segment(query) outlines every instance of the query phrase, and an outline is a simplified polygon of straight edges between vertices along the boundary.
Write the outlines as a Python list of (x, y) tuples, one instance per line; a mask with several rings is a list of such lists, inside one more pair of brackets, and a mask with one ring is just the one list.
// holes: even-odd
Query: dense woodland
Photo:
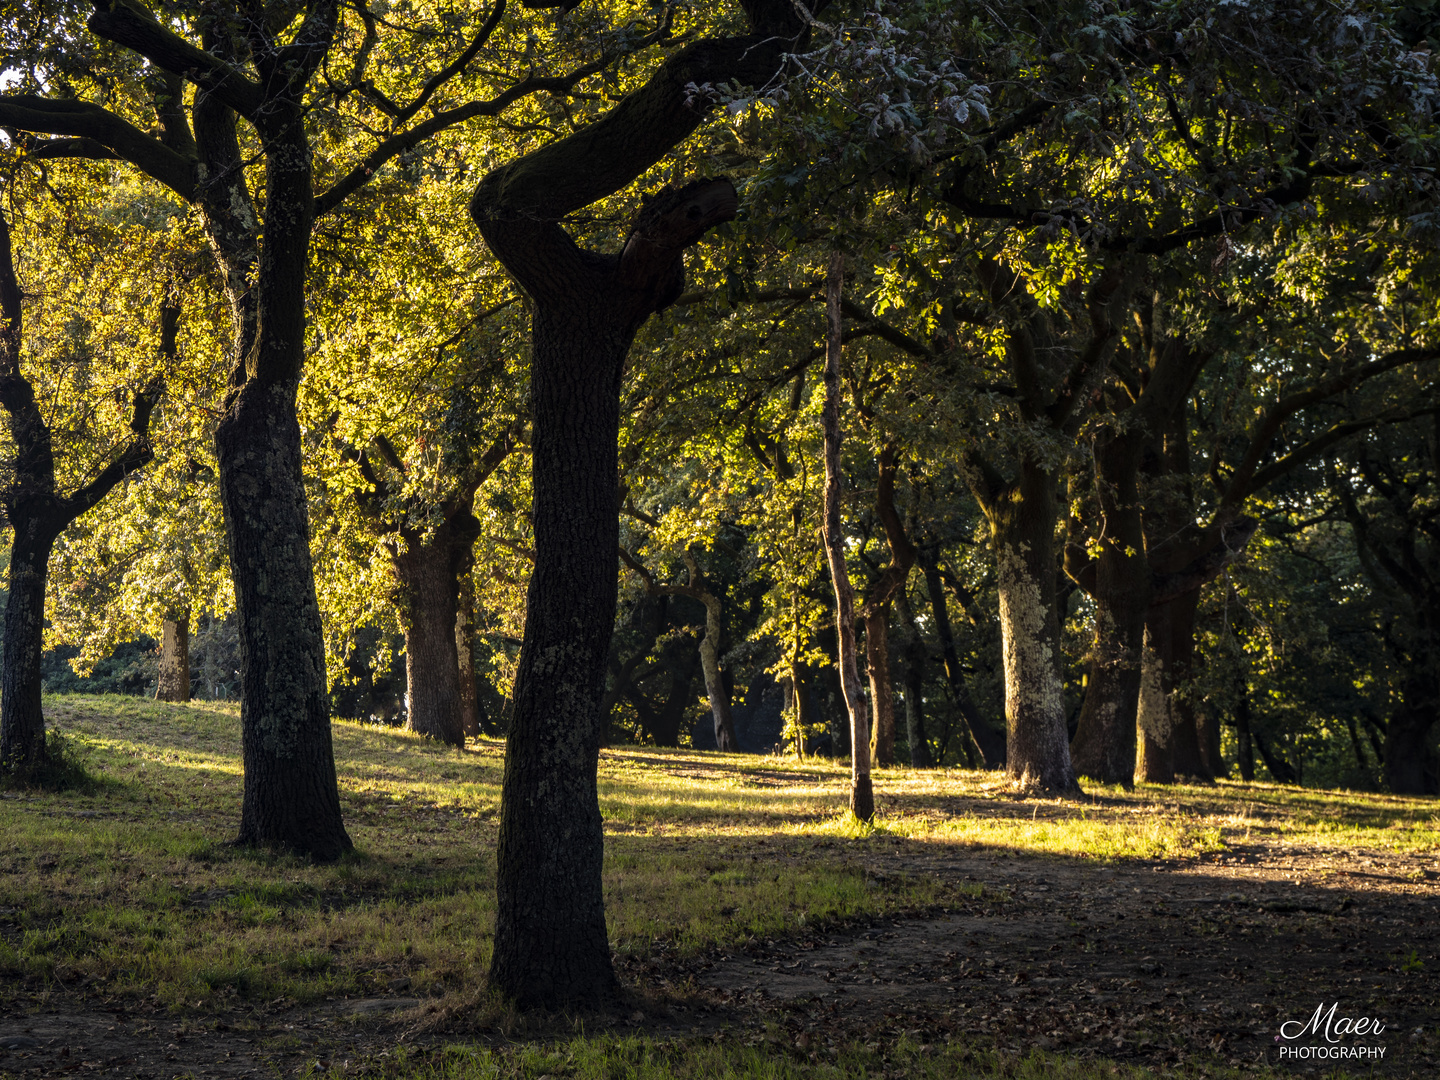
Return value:
[(869, 817), (869, 770), (895, 764), (1002, 769), (1021, 788), (1071, 796), (1087, 785), (1227, 777), (1432, 794), (1440, 790), (1440, 466), (1436, 6), (1412, 2), (790, 2), (182, 0), (11, 1), (0, 24), (0, 401), (10, 418), (1, 495), (10, 550), (0, 709), (0, 764), (13, 773), (43, 766), (42, 654), (63, 645), (81, 674), (143, 635), (158, 643), (157, 697), (240, 697), (246, 778), (239, 838), (332, 859), (347, 849), (327, 724), (332, 713), (395, 721), (456, 747), (480, 732), (508, 736), (494, 983), (524, 1001), (581, 1001), (612, 983), (600, 900), (595, 755), (618, 741), (851, 758), (856, 814)]

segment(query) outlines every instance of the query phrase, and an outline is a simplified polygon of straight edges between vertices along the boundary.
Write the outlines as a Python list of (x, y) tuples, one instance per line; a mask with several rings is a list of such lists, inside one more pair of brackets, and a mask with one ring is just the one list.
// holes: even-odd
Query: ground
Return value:
[(1342, 1043), (1384, 1048), (1384, 1059), (1350, 1067), (1355, 1074), (1430, 1077), (1440, 1073), (1435, 971), (1440, 967), (1440, 821), (1434, 801), (1252, 785), (1091, 791), (1084, 801), (1014, 799), (993, 776), (956, 770), (878, 772), (882, 827), (868, 831), (843, 818), (845, 772), (826, 763), (624, 748), (607, 751), (601, 778), (611, 935), (630, 1000), (607, 1016), (517, 1018), (484, 998), (500, 746), (483, 741), (455, 754), (389, 730), (337, 724), (336, 744), (347, 818), (361, 855), (329, 869), (230, 848), (239, 782), (235, 716), (223, 708), (73, 698), (48, 700), (49, 717), (79, 745), (101, 786), (90, 794), (8, 794), (0, 811), (0, 1076), (473, 1076), (780, 1075), (828, 1075), (832, 1065), (852, 1075), (1084, 1075), (1255, 1072), (1266, 1060), (1284, 1072), (1329, 1071), (1329, 1063), (1279, 1063), (1275, 1037), (1285, 1020), (1308, 1021), (1318, 1005), (1385, 1023), (1383, 1034)]

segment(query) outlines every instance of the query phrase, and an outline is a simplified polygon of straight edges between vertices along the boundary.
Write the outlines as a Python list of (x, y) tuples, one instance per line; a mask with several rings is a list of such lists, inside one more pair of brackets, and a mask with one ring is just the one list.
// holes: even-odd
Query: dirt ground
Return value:
[[(1440, 1077), (1440, 866), (1433, 855), (1293, 848), (1264, 842), (1232, 847), (1220, 856), (1155, 863), (1100, 863), (904, 842), (863, 858), (878, 885), (890, 874), (932, 874), (952, 883), (984, 884), (984, 894), (922, 917), (784, 941), (766, 941), (700, 958), (621, 961), (621, 973), (635, 995), (620, 1015), (590, 1020), (585, 1027), (782, 1043), (788, 1051), (819, 1055), (840, 1039), (966, 1039), (1003, 1049), (1043, 1048), (1142, 1064), (1281, 1064), (1276, 1036), (1283, 1021), (1307, 1022), (1319, 1006), (1337, 1005), (1335, 1017), (1370, 1017), (1384, 1024), (1383, 1033), (1342, 1043), (1384, 1049), (1383, 1058), (1341, 1063), (1361, 1075)], [(291, 1076), (313, 1063), (361, 1075), (401, 1043), (497, 1042), (520, 1035), (467, 1031), (463, 1020), (439, 1023), (432, 1004), (403, 996), (332, 1002), (304, 1010), (281, 1002), (220, 1016), (179, 1016), (73, 987), (56, 987), (16, 1015), (0, 1016), (0, 1076), (19, 1078), (82, 1076), (135, 1078)], [(1312, 1059), (1293, 1066), (1297, 1073), (1330, 1071), (1337, 1063)]]

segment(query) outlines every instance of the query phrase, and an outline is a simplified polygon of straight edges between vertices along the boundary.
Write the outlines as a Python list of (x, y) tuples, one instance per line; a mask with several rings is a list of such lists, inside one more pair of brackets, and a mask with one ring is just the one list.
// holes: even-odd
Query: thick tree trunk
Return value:
[(1431, 745), (1430, 734), (1437, 720), (1437, 705), (1440, 701), (1440, 687), (1435, 679), (1420, 673), (1412, 673), (1402, 681), (1402, 698), (1399, 706), (1390, 717), (1386, 730), (1383, 772), (1386, 784), (1392, 793), (1411, 795), (1438, 795), (1436, 755)]
[(395, 556), (393, 561), (399, 584), (400, 612), (406, 659), (408, 729), (426, 737), (455, 746), (463, 746), (465, 737), (456, 635), (458, 583), (449, 563), (449, 524), (442, 524), (431, 537), (409, 536), (410, 546)]
[(189, 619), (187, 614), (162, 621), (162, 634), (156, 696), (158, 700), (170, 702), (188, 702), (191, 696), (189, 642)]
[(942, 652), (943, 665), (952, 699), (965, 725), (968, 740), (980, 754), (980, 768), (990, 769), (1003, 767), (1005, 760), (1005, 740), (999, 731), (979, 717), (967, 690), (955, 647), (952, 627), (948, 615), (948, 607), (938, 567), (933, 557), (921, 552), (920, 559)]
[(522, 1006), (557, 1007), (576, 1002), (598, 1003), (613, 997), (618, 989), (610, 957), (602, 892), (603, 832), (595, 777), (604, 719), (600, 713), (604, 669), (615, 616), (618, 533), (617, 465), (620, 375), (634, 327), (615, 322), (613, 297), (576, 295), (571, 304), (536, 303), (531, 377), (534, 558), (506, 757), (498, 847), (497, 916), (490, 984)]
[(1135, 774), (1135, 782), (1172, 783), (1178, 775), (1205, 782), (1214, 781), (1202, 755), (1194, 710), (1180, 693), (1189, 677), (1193, 657), (1195, 617), (1199, 594), (1197, 589), (1151, 608), (1146, 618), (1146, 648), (1136, 735), (1140, 745)]
[(1131, 785), (1136, 767), (1136, 720), (1141, 684), (1141, 656), (1146, 614), (1151, 603), (1151, 574), (1145, 551), (1138, 482), (1140, 454), (1144, 446), (1143, 431), (1115, 434), (1107, 431), (1097, 439), (1095, 451), (1096, 487), (1103, 529), (1094, 568), (1095, 632), (1090, 655), (1086, 692), (1070, 753), (1076, 773), (1109, 784)]
[(46, 758), (46, 733), (41, 703), (44, 608), (49, 556), (55, 537), (50, 528), (11, 512), (16, 538), (12, 548), (8, 577), (9, 592), (4, 621), (3, 673), (0, 677), (0, 769), (23, 776), (41, 766)]
[(844, 270), (843, 254), (834, 251), (831, 256), (826, 283), (827, 311), (827, 343), (824, 376), (825, 396), (822, 417), (825, 474), (823, 540), (836, 599), (836, 623), (840, 680), (850, 720), (851, 776), (850, 809), (862, 822), (874, 820), (868, 708), (860, 680), (855, 638), (854, 593), (845, 559), (845, 542), (841, 513), (843, 478), (841, 466), (840, 369), (842, 346), (841, 300)]
[[(397, 585), (397, 606), (405, 642), (407, 682), (408, 728), (426, 737), (463, 747), (466, 733), (460, 654), (457, 629), (460, 616), (460, 579), (469, 561), (479, 526), (466, 501), (451, 508), (443, 520), (427, 534), (414, 529), (401, 529), (405, 547), (391, 556)], [(474, 691), (472, 664), (470, 684)]]
[(458, 670), (461, 727), (465, 738), (481, 735), (483, 725), (475, 665), (474, 583), (468, 565), (461, 573), (459, 581), (459, 596), (454, 631)]
[(866, 633), (866, 663), (873, 717), (870, 752), (872, 768), (893, 765), (896, 722), (893, 688), (890, 669), (888, 635), (888, 620), (890, 604), (886, 603), (869, 608), (863, 619)]
[(236, 391), (215, 432), (221, 492), (236, 599), (241, 661), (241, 714), (244, 785), (239, 843), (282, 847), (327, 862), (352, 848), (342, 822), (331, 737), (321, 623), (315, 591), (309, 545), (307, 502), (301, 475), (301, 437), (295, 409), (296, 383), (253, 382)]
[(716, 746), (718, 751), (734, 753), (739, 751), (732, 718), (730, 696), (722, 676), (719, 660), (719, 644), (723, 630), (721, 601), (717, 597), (706, 591), (702, 600), (707, 612), (706, 633), (699, 646), (699, 651), (707, 696), (711, 708)]
[(1006, 691), (1007, 749), (1007, 774), (1020, 788), (1071, 795), (1080, 791), (1070, 758), (1067, 723), (1064, 710), (1058, 616), (1056, 611), (1054, 537), (1056, 511), (1054, 476), (1033, 462), (1023, 462), (1020, 482), (988, 508), (996, 563)]

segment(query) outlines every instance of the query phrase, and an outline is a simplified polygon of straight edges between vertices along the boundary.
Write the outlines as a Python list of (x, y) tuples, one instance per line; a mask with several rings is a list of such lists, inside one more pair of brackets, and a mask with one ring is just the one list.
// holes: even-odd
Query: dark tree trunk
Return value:
[(0, 683), (0, 764), (5, 771), (21, 775), (32, 773), (46, 761), (46, 734), (41, 702), (42, 685), (41, 664), (48, 560), (55, 536), (50, 527), (16, 514), (16, 507), (9, 513), (16, 532), (8, 574), (9, 595), (5, 611), (4, 628), (3, 679)]
[(686, 90), (691, 83), (767, 83), (806, 32), (805, 13), (777, 0), (759, 0), (743, 5), (752, 33), (744, 37), (694, 40), (593, 124), (486, 175), (469, 207), (490, 249), (529, 295), (533, 305), (531, 393), (535, 559), (506, 756), (497, 862), (497, 917), (490, 985), (503, 996), (523, 1006), (596, 1005), (614, 996), (616, 985), (605, 929), (601, 875), (603, 840), (595, 780), (603, 721), (599, 709), (616, 600), (618, 399), (625, 355), (636, 330), (650, 314), (671, 304), (684, 289), (683, 250), (739, 209), (734, 187), (726, 181), (702, 182), (646, 201), (619, 256), (602, 256), (580, 250), (557, 223), (576, 211), (629, 185), (698, 128), (706, 113)]
[(913, 648), (907, 653), (905, 691), (905, 706), (907, 725), (907, 739), (910, 751), (910, 762), (913, 768), (930, 768), (934, 764), (931, 754), (925, 727), (923, 703), (923, 650), (918, 656)]
[(1251, 783), (1254, 779), (1254, 750), (1252, 737), (1248, 687), (1242, 678), (1239, 698), (1236, 709), (1236, 717), (1238, 760), (1239, 770), (1243, 781)]
[(649, 735), (655, 746), (677, 747), (686, 707), (693, 701), (692, 689), (694, 670), (694, 654), (686, 654), (678, 657), (670, 668), (669, 689), (665, 700), (657, 710), (633, 682), (628, 684), (628, 694), (639, 715), (643, 730)]
[(888, 633), (889, 603), (868, 606), (863, 619), (866, 633), (866, 663), (873, 717), (871, 740), (871, 759), (872, 767), (893, 765), (896, 727), (894, 697), (890, 668)]
[(156, 696), (158, 700), (170, 702), (188, 702), (191, 696), (189, 642), (189, 620), (187, 614), (172, 619), (168, 618), (162, 621), (162, 634)]
[(241, 661), (241, 714), (244, 785), (239, 843), (280, 847), (324, 861), (334, 860), (352, 848), (342, 822), (330, 729), (322, 633), (309, 548), (307, 502), (301, 476), (301, 438), (295, 410), (295, 383), (265, 384), (255, 380), (237, 391), (216, 429), (216, 444), (231, 566), (234, 578)]
[(1034, 462), (1022, 462), (1020, 483), (987, 506), (996, 563), (1004, 652), (1007, 734), (1007, 774), (1019, 787), (1066, 795), (1080, 792), (1071, 761), (1060, 665), (1060, 637), (1055, 593), (1056, 577), (1054, 538), (1056, 519), (1056, 496), (1054, 475)]
[(1299, 775), (1295, 767), (1271, 749), (1259, 732), (1252, 732), (1253, 740), (1268, 770), (1277, 782), (1295, 784), (1299, 783)]
[(466, 501), (455, 507), (427, 535), (411, 528), (400, 531), (406, 546), (391, 557), (397, 583), (397, 605), (405, 641), (407, 682), (408, 728), (424, 736), (455, 746), (463, 746), (466, 733), (457, 631), (461, 572), (469, 561), (479, 526)]
[(1136, 716), (1140, 694), (1141, 660), (1145, 621), (1151, 598), (1150, 569), (1146, 558), (1138, 485), (1140, 456), (1145, 444), (1143, 431), (1104, 432), (1095, 441), (1095, 476), (1102, 531), (1094, 566), (1095, 632), (1091, 649), (1086, 692), (1070, 751), (1076, 773), (1110, 784), (1132, 785), (1136, 755)]
[(1005, 739), (995, 728), (981, 719), (970, 698), (959, 662), (948, 612), (948, 607), (938, 567), (932, 554), (921, 552), (919, 557), (924, 574), (937, 633), (941, 646), (943, 665), (952, 699), (965, 725), (968, 743), (973, 743), (980, 756), (980, 767), (988, 769), (1003, 767), (1005, 760)]
[(468, 565), (462, 570), (459, 581), (459, 597), (454, 631), (459, 680), (461, 727), (465, 737), (475, 737), (481, 734), (483, 724), (475, 665), (474, 583)]
[(1137, 728), (1140, 747), (1135, 776), (1137, 782), (1172, 783), (1178, 775), (1208, 783), (1214, 779), (1202, 756), (1194, 709), (1183, 693), (1193, 659), (1195, 618), (1199, 595), (1197, 588), (1151, 608), (1146, 621), (1147, 648)]
[(719, 644), (723, 630), (721, 599), (706, 590), (700, 598), (706, 609), (706, 633), (698, 646), (707, 696), (711, 708), (716, 748), (722, 752), (736, 753), (740, 751), (733, 723), (729, 690), (723, 679), (719, 661)]
[(574, 294), (568, 304), (536, 303), (531, 375), (533, 499), (535, 566), (528, 588), (526, 619), (506, 755), (498, 847), (497, 916), (491, 983), (522, 1006), (558, 1007), (579, 1001), (598, 1002), (614, 996), (617, 986), (610, 957), (601, 886), (603, 835), (595, 777), (603, 723), (599, 708), (605, 662), (615, 614), (618, 511), (616, 476), (620, 373), (635, 327), (615, 320), (613, 299), (597, 288)]
[(1440, 794), (1437, 788), (1437, 765), (1435, 753), (1431, 746), (1430, 734), (1437, 720), (1437, 705), (1440, 701), (1440, 688), (1435, 680), (1422, 673), (1411, 672), (1402, 682), (1400, 703), (1387, 723), (1384, 753), (1384, 778), (1392, 794), (1429, 795)]

